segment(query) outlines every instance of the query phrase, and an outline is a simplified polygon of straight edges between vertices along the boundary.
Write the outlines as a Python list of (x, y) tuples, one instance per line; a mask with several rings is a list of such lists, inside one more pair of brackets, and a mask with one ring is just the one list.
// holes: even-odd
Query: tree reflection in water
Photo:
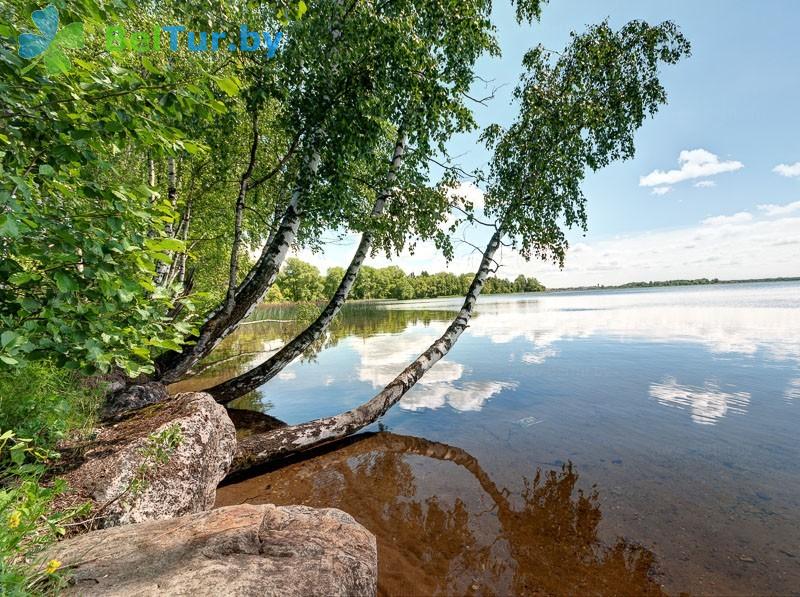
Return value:
[[(237, 375), (262, 362), (305, 329), (313, 318), (299, 315), (297, 305), (263, 305), (254, 311), (248, 321), (229, 336), (205, 359), (193, 369), (193, 375), (186, 380), (170, 385), (171, 393), (195, 391), (210, 387)], [(452, 310), (379, 308), (378, 303), (365, 302), (346, 305), (322, 337), (312, 344), (300, 359), (301, 362), (313, 362), (322, 350), (335, 347), (345, 338), (354, 337), (365, 339), (381, 334), (398, 334), (415, 325), (428, 326), (432, 324), (449, 322), (458, 312)], [(248, 408), (247, 402), (236, 405), (240, 408)]]
[[(537, 469), (532, 478), (524, 478), (522, 491), (514, 493), (496, 486), (473, 456), (458, 448), (418, 438), (383, 432), (361, 435), (326, 451), (218, 490), (217, 506), (244, 503), (304, 504), (319, 507), (337, 507), (351, 514), (377, 536), (379, 548), (379, 593), (386, 595), (433, 595), (437, 594), (528, 595), (544, 594), (573, 595), (661, 595), (660, 585), (654, 580), (654, 556), (649, 550), (621, 539), (611, 546), (602, 545), (597, 536), (601, 515), (597, 490), (586, 493), (577, 487), (578, 473), (570, 462), (557, 471)], [(462, 487), (451, 469), (433, 469), (446, 475), (432, 480), (424, 463), (430, 460), (457, 465), (476, 480)], [(460, 493), (457, 497), (431, 495), (430, 485), (452, 480)]]

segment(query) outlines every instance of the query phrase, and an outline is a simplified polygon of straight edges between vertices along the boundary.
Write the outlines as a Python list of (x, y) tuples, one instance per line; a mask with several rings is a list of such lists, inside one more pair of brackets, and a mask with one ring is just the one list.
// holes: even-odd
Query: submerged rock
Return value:
[(270, 504), (233, 506), (177, 518), (96, 531), (67, 540), (54, 547), (49, 555), (72, 567), (73, 579), (64, 595), (100, 594), (110, 596), (155, 595), (207, 595), (346, 596), (375, 595), (377, 579), (377, 551), (375, 537), (349, 515), (339, 510), (292, 506), (279, 507)]
[(76, 450), (70, 457), (72, 469), (63, 475), (71, 490), (68, 500), (78, 503), (88, 500), (93, 503), (93, 526), (107, 527), (173, 517), (208, 510), (213, 506), (217, 486), (227, 473), (236, 449), (235, 429), (223, 407), (206, 393), (186, 393), (169, 400), (117, 417), (97, 430), (96, 437), (85, 451)]

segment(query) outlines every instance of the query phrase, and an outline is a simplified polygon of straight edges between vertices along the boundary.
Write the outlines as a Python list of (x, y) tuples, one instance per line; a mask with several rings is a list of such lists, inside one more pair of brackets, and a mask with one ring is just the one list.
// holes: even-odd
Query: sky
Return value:
[[(488, 90), (478, 83), (473, 93), (482, 97), (502, 85), (487, 106), (474, 105), (478, 125), (509, 124), (517, 113), (509, 98), (519, 76), (521, 58), (527, 49), (539, 43), (555, 51), (567, 45), (570, 33), (606, 19), (616, 28), (635, 18), (650, 22), (675, 21), (692, 44), (692, 56), (662, 71), (670, 102), (636, 134), (636, 158), (587, 175), (583, 187), (588, 203), (588, 232), (572, 231), (564, 269), (539, 261), (527, 262), (507, 248), (502, 254), (500, 276), (534, 275), (549, 288), (685, 278), (740, 279), (800, 275), (800, 37), (797, 33), (800, 2), (791, 0), (550, 0), (539, 23), (518, 26), (509, 1), (497, 1), (493, 13), (503, 57), (480, 59), (476, 74), (493, 81)], [(403, 254), (390, 261), (408, 271), (473, 272), (480, 258), (471, 246), (457, 244), (455, 261), (448, 264), (432, 246), (420, 245), (414, 255)], [(486, 166), (490, 156), (471, 133), (453, 139), (448, 150), (466, 170)], [(347, 264), (358, 240), (350, 237), (326, 248), (324, 256), (301, 252), (300, 257), (324, 269)], [(463, 232), (468, 241), (483, 247), (490, 233), (478, 228)], [(481, 190), (466, 183), (461, 190), (480, 202)], [(380, 267), (391, 263), (381, 255), (368, 263)]]

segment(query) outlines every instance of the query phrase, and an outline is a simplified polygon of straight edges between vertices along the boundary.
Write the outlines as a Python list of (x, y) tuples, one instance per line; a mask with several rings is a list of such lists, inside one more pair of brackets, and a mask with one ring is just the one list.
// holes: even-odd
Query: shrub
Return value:
[(59, 457), (56, 447), (60, 440), (76, 435), (84, 435), (93, 425), (100, 398), (99, 392), (82, 387), (76, 373), (56, 369), (47, 363), (40, 362), (9, 372), (4, 372), (0, 378), (0, 491), (0, 595), (29, 595), (55, 592), (64, 582), (60, 562), (46, 559), (41, 552), (65, 533), (65, 525), (72, 519), (85, 513), (89, 506), (63, 511), (54, 509), (54, 500), (67, 490), (64, 481), (44, 482), (48, 469)]

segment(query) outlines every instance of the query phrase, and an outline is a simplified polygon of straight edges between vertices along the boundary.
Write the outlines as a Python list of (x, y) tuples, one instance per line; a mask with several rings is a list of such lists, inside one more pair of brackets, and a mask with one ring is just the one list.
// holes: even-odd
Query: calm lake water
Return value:
[[(800, 283), (772, 283), (618, 291), (482, 296), (471, 326), (453, 350), (377, 425), (348, 442), (218, 490), (218, 505), (250, 502), (342, 507), (378, 536), (381, 592), (385, 594), (660, 594), (800, 594)], [(313, 357), (293, 363), (268, 385), (239, 401), (238, 407), (262, 410), (291, 424), (336, 413), (366, 401), (444, 330), (461, 301), (439, 300), (350, 305)], [(191, 388), (211, 384), (265, 358), (298, 328), (294, 323), (272, 322), (246, 324), (222, 345)], [(292, 317), (286, 309), (259, 310), (255, 318), (277, 320)]]

